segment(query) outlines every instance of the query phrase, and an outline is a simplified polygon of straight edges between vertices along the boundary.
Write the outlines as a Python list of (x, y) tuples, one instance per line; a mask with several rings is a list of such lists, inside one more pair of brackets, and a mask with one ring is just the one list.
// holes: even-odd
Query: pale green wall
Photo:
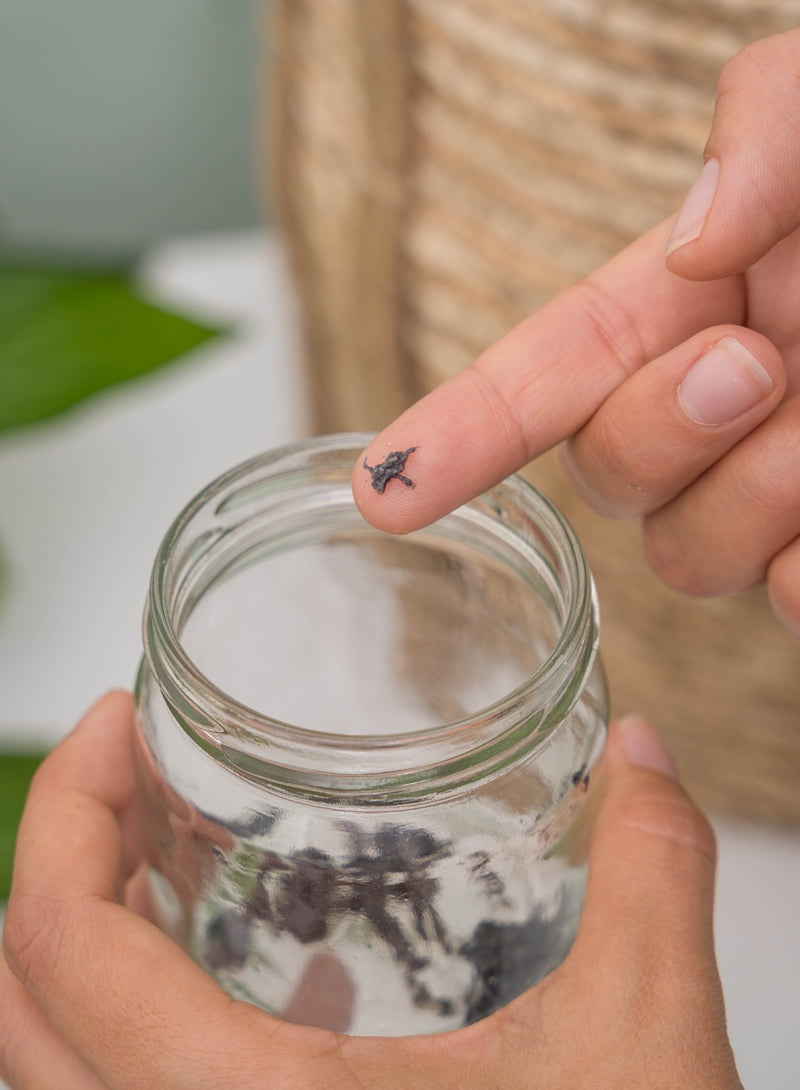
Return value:
[(259, 18), (264, 0), (0, 0), (0, 247), (106, 259), (128, 256), (152, 239), (172, 234), (252, 225), (260, 216), (257, 160)]

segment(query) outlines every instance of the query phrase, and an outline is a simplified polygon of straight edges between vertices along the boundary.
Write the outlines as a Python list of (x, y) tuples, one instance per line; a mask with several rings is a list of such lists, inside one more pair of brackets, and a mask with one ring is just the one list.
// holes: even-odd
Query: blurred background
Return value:
[(261, 22), (259, 0), (140, 0), (135, 4), (89, 0), (4, 0), (0, 12), (0, 146), (2, 157), (0, 228), (5, 252), (112, 265), (131, 261), (147, 245), (166, 236), (192, 232), (249, 227), (261, 222), (263, 206), (258, 189), (262, 168), (256, 134), (260, 79), (259, 60), (264, 44), (254, 27)]
[[(131, 686), (140, 652), (140, 621), (153, 555), (171, 519), (199, 488), (230, 466), (260, 451), (301, 437), (317, 426), (321, 412), (308, 396), (297, 297), (268, 193), (274, 116), (269, 92), (271, 65), (285, 61), (270, 29), (273, 4), (265, 0), (0, 0), (0, 901), (7, 893), (15, 828), (30, 773), (40, 755), (67, 732), (86, 707), (109, 686)], [(800, 1080), (796, 1017), (800, 998), (800, 831), (784, 823), (756, 823), (714, 812), (721, 850), (717, 922), (719, 951), (734, 1046), (747, 1090), (787, 1090)], [(321, 189), (323, 215), (342, 186), (332, 172)], [(339, 0), (298, 0), (296, 8), (334, 11)], [(427, 11), (459, 8), (449, 0)], [(279, 124), (292, 106), (283, 98)]]
[(0, 8), (0, 731), (20, 743), (48, 743), (61, 735), (92, 699), (110, 685), (130, 686), (139, 653), (139, 622), (152, 556), (168, 523), (197, 489), (232, 463), (304, 433), (301, 380), (280, 256), (267, 227), (265, 130), (265, 7), (256, 0), (146, 0), (135, 5), (84, 0), (59, 3), (6, 0)]

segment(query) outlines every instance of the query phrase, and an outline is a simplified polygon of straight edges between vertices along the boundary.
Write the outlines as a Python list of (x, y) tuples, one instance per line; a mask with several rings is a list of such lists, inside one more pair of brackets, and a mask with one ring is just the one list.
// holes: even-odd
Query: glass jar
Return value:
[(425, 1033), (463, 1026), (503, 1006), (563, 961), (575, 935), (585, 887), (586, 787), (605, 740), (607, 696), (598, 656), (598, 612), (591, 575), (575, 535), (557, 510), (521, 478), (511, 478), (428, 528), (399, 538), (379, 532), (362, 520), (350, 493), (350, 470), (370, 436), (345, 434), (307, 441), (256, 458), (222, 476), (192, 501), (171, 525), (155, 560), (144, 623), (145, 656), (137, 682), (141, 760), (151, 885), (161, 924), (232, 994), (284, 1017), (359, 1034)]

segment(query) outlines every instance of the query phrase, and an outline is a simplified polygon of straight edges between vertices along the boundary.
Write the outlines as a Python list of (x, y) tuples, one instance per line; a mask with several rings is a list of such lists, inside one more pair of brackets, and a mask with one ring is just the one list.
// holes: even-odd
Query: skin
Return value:
[[(367, 447), (367, 462), (415, 444), (415, 490), (396, 489), (375, 495), (358, 462), (352, 478), (355, 500), (366, 519), (382, 529), (401, 534), (428, 524), (561, 442), (574, 485), (589, 504), (608, 517), (642, 517), (645, 549), (653, 569), (669, 585), (690, 595), (719, 595), (766, 581), (776, 615), (800, 639), (800, 308), (796, 303), (800, 279), (800, 30), (755, 42), (724, 67), (706, 157), (719, 163), (719, 182), (701, 231), (670, 240), (675, 218), (660, 224), (580, 283), (551, 301), (486, 350), (472, 365), (410, 408)], [(688, 371), (708, 349), (733, 339), (755, 357), (758, 376), (751, 406), (711, 425), (689, 417), (683, 396)]]
[[(712, 934), (715, 844), (709, 824), (677, 782), (673, 762), (653, 728), (635, 716), (613, 726), (602, 772), (605, 790), (590, 848), (590, 879), (580, 933), (566, 962), (539, 985), (496, 1014), (467, 1029), (427, 1037), (355, 1038), (281, 1021), (247, 1004), (234, 1001), (149, 920), (141, 885), (142, 847), (133, 767), (134, 713), (130, 695), (114, 692), (101, 701), (40, 767), (22, 821), (0, 966), (0, 1073), (15, 1090), (51, 1090), (56, 1071), (59, 1090), (149, 1090), (153, 1087), (187, 1090), (298, 1090), (440, 1090), (560, 1090), (564, 1087), (741, 1090), (727, 1036)], [(321, 959), (298, 988), (293, 1015), (310, 1018), (329, 990), (349, 986), (337, 964)]]
[[(742, 1090), (727, 1038), (712, 932), (715, 849), (711, 827), (676, 781), (674, 764), (651, 726), (634, 717), (612, 726), (603, 772), (605, 791), (592, 838), (586, 907), (573, 950), (560, 968), (508, 1007), (468, 1029), (423, 1038), (351, 1038), (278, 1020), (232, 999), (150, 922), (142, 882), (142, 847), (132, 761), (133, 711), (129, 695), (117, 693), (102, 700), (43, 764), (32, 786), (19, 837), (0, 971), (0, 1073), (15, 1090), (51, 1090), (55, 1071), (60, 1090), (184, 1089), (358, 1090), (564, 1090), (656, 1090), (690, 1085), (697, 1090)], [(379, 496), (358, 461), (353, 492), (366, 518), (385, 529), (403, 533), (432, 521), (565, 439), (569, 469), (585, 498), (607, 514), (643, 516), (647, 552), (661, 577), (689, 593), (721, 593), (765, 578), (778, 616), (800, 634), (800, 407), (800, 311), (797, 305), (800, 151), (797, 77), (800, 31), (750, 46), (724, 69), (707, 156), (720, 162), (719, 186), (701, 232), (663, 258), (674, 222), (661, 225), (491, 347), (472, 367), (413, 407), (371, 444), (364, 456), (374, 466), (390, 451), (415, 447), (414, 490), (394, 487)], [(688, 417), (680, 391), (699, 354), (731, 337), (750, 351), (769, 377), (751, 408), (711, 426)], [(323, 960), (298, 987), (293, 1016), (307, 1019), (326, 990), (348, 987), (339, 967)]]

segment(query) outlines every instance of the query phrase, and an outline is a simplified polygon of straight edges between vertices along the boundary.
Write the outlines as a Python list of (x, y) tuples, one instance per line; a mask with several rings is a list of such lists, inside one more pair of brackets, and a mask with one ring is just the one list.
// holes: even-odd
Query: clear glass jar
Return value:
[[(578, 542), (562, 516), (522, 478), (512, 478), (427, 529), (398, 538), (367, 526), (352, 501), (349, 472), (370, 436), (344, 435), (311, 440), (260, 456), (217, 479), (177, 516), (156, 557), (145, 615), (145, 653), (137, 689), (151, 884), (161, 923), (231, 993), (281, 1016), (360, 1034), (426, 1033), (470, 1024), (507, 1003), (562, 962), (576, 932), (585, 883), (586, 787), (605, 740), (608, 700), (598, 656), (598, 613), (592, 580)], [(321, 968), (326, 1003), (304, 1003)]]

